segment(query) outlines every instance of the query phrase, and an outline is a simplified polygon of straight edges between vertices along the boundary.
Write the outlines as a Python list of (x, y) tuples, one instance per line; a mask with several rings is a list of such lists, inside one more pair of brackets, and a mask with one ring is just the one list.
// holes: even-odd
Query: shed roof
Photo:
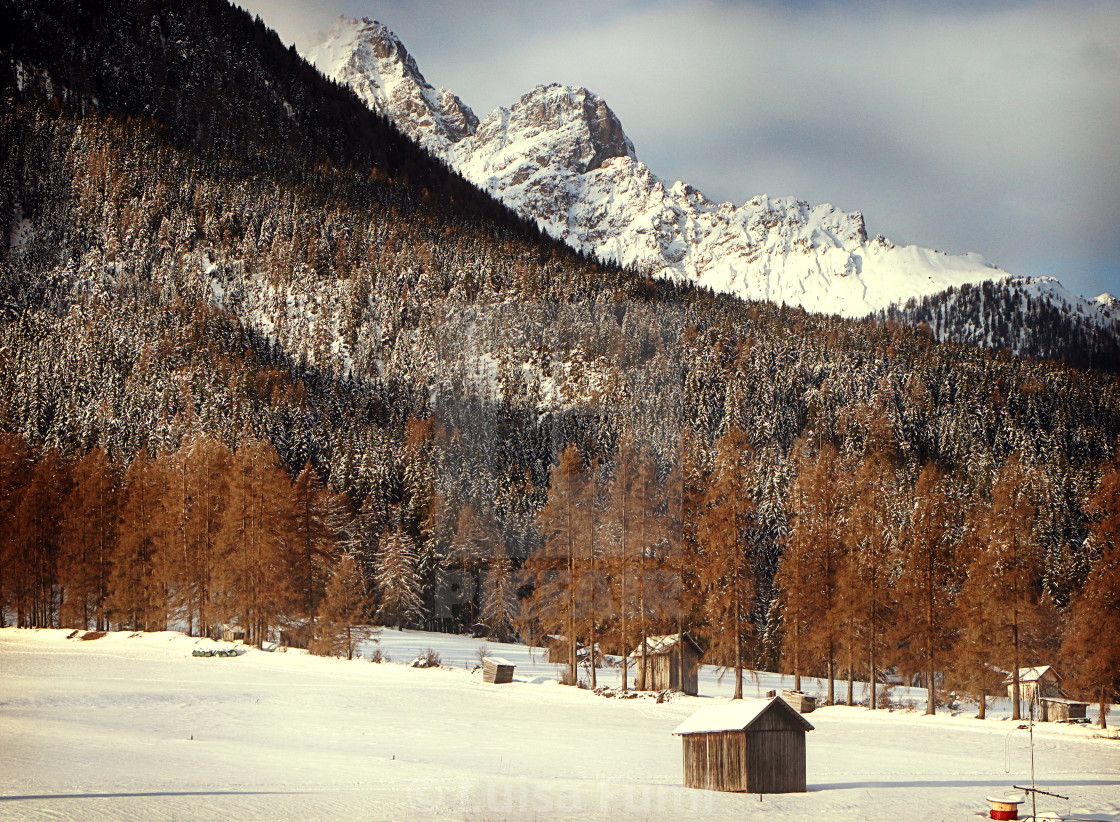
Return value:
[[(1050, 665), (1042, 666), (1027, 667), (1019, 669), (1019, 683), (1036, 682), (1048, 677), (1057, 680), (1061, 679), (1060, 675)], [(1012, 684), (1012, 677), (1009, 673), (1002, 684)]]
[(797, 725), (807, 731), (815, 729), (802, 715), (780, 697), (750, 700), (734, 700), (729, 703), (716, 704), (703, 707), (682, 723), (672, 733), (676, 735), (729, 731), (746, 730), (769, 710), (783, 711)]
[[(646, 655), (652, 656), (671, 652), (676, 648), (681, 635), (676, 633), (662, 636), (648, 636), (645, 643)], [(697, 655), (703, 656), (703, 651), (691, 636), (685, 632), (683, 636), (686, 644), (691, 646)], [(636, 658), (642, 656), (642, 646), (638, 646), (630, 653), (630, 658)]]
[(1072, 705), (1083, 705), (1087, 707), (1088, 703), (1073, 699), (1056, 697), (1040, 697), (1041, 701), (1059, 704)]
[(483, 662), (488, 661), (497, 665), (514, 667), (515, 664), (503, 658), (495, 656), (485, 656)]

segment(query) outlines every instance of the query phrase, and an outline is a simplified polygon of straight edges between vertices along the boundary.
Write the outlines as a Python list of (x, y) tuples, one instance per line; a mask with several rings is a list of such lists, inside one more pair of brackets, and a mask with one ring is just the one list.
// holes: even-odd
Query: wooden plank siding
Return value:
[(685, 694), (698, 695), (698, 672), (700, 656), (687, 644), (684, 651), (685, 668), (682, 679), (680, 668), (680, 651), (676, 647), (664, 653), (648, 654), (645, 661), (649, 672), (649, 679), (647, 684), (641, 656), (636, 656), (633, 661), (635, 668), (635, 689), (640, 690), (649, 690), (658, 691), (670, 688), (681, 690)]
[(511, 683), (513, 680), (513, 674), (515, 666), (507, 663), (503, 660), (499, 661), (491, 658), (485, 658), (483, 661), (483, 682), (491, 684), (500, 684)]
[(746, 740), (747, 793), (786, 793), (806, 791), (806, 744), (804, 731), (786, 729), (761, 731), (753, 729), (744, 733)]
[(682, 736), (683, 777), (684, 787), (759, 794), (803, 792), (807, 790), (805, 732), (786, 728), (778, 730), (726, 731)]
[(746, 765), (747, 755), (746, 734), (741, 731), (726, 731), (682, 736), (684, 764), (684, 787), (712, 790), (743, 792), (747, 790), (747, 772)]

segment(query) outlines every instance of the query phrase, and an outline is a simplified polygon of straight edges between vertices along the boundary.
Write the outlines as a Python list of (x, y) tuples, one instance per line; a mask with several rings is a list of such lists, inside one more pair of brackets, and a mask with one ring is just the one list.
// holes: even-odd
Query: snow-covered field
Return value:
[[(216, 644), (174, 633), (112, 634), (90, 642), (67, 638), (68, 631), (4, 629), (0, 631), (0, 819), (269, 819), (674, 820), (761, 817), (772, 819), (976, 819), (986, 796), (1029, 780), (1028, 734), (1006, 720), (849, 708), (821, 708), (807, 718), (817, 727), (808, 737), (808, 793), (762, 797), (682, 789), (680, 741), (670, 731), (698, 707), (729, 695), (731, 682), (705, 667), (698, 696), (666, 702), (608, 699), (555, 683), (556, 667), (523, 646), (489, 644), (489, 651), (517, 664), (513, 685), (486, 685), (473, 669), (481, 641), (447, 635), (385, 630), (380, 645), (393, 665), (246, 649), (238, 658), (195, 658), (191, 651)], [(1039, 809), (1081, 818), (1120, 821), (1120, 741), (1097, 738), (1093, 728), (1040, 725), (1035, 728), (1035, 760), (1039, 785), (1071, 799), (1040, 801)], [(429, 646), (440, 654), (445, 668), (422, 670), (401, 665)], [(748, 697), (782, 684), (774, 674), (748, 684)], [(611, 685), (618, 673), (603, 669), (600, 680)]]

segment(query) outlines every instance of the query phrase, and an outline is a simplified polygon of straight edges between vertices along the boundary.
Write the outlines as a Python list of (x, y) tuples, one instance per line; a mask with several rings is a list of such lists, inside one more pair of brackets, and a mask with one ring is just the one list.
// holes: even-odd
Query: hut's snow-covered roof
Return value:
[(682, 723), (672, 732), (676, 735), (746, 730), (769, 709), (784, 711), (807, 731), (815, 728), (802, 715), (780, 697), (749, 700), (735, 700), (731, 702), (711, 705), (703, 707)]
[[(1044, 666), (1024, 667), (1019, 669), (1019, 683), (1042, 681), (1049, 673), (1049, 677), (1055, 680), (1060, 680), (1061, 678), (1056, 671), (1050, 665)], [(1012, 677), (1009, 673), (1004, 681), (1004, 684), (1012, 684)]]
[(1058, 697), (1040, 697), (1041, 701), (1058, 704), (1062, 704), (1071, 706), (1080, 705), (1087, 706), (1088, 703), (1068, 698)]
[(514, 667), (514, 663), (511, 662), (504, 658), (495, 656), (484, 656), (484, 662), (488, 661), (496, 665)]
[[(660, 636), (648, 636), (645, 643), (646, 655), (654, 656), (671, 652), (676, 648), (681, 636), (679, 633)], [(701, 650), (688, 633), (683, 635), (686, 643), (691, 645), (697, 654), (702, 654)], [(635, 658), (642, 656), (642, 647), (638, 646), (629, 656)]]

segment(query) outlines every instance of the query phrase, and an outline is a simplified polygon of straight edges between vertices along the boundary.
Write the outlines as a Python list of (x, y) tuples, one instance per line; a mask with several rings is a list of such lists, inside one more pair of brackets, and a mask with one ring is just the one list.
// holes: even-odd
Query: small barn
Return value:
[[(1048, 697), (1061, 698), (1066, 696), (1060, 685), (1061, 678), (1051, 666), (1034, 666), (1036, 667), (1019, 668), (1020, 699), (1024, 701), (1038, 703), (1040, 699)], [(1007, 687), (1008, 698), (1013, 696), (1013, 678), (1009, 673), (1003, 682)]]
[(815, 729), (808, 721), (780, 697), (741, 701), (703, 707), (672, 732), (682, 737), (684, 787), (757, 794), (806, 792), (806, 732)]
[(1045, 722), (1076, 722), (1086, 720), (1087, 703), (1056, 697), (1042, 697), (1040, 701), (1041, 713), (1041, 720)]
[[(645, 661), (643, 665), (643, 647), (639, 646), (629, 656), (635, 671), (635, 689), (642, 691), (659, 691), (671, 688), (679, 690), (689, 695), (698, 695), (698, 670), (703, 652), (693, 639), (686, 632), (661, 636), (651, 636), (646, 638), (644, 649)], [(647, 683), (645, 673), (648, 667), (649, 679)]]
[[(815, 709), (816, 696), (807, 695), (803, 692), (789, 689), (782, 689), (781, 694), (782, 698), (792, 707), (799, 712), (803, 714), (813, 712)], [(773, 697), (778, 695), (776, 690), (767, 691), (767, 697)]]
[(219, 626), (220, 630), (220, 638), (224, 641), (229, 642), (244, 641), (246, 634), (245, 629), (238, 625), (223, 625)]
[(548, 652), (548, 663), (565, 664), (568, 662), (568, 641), (565, 635), (547, 635), (544, 639), (544, 645)]

